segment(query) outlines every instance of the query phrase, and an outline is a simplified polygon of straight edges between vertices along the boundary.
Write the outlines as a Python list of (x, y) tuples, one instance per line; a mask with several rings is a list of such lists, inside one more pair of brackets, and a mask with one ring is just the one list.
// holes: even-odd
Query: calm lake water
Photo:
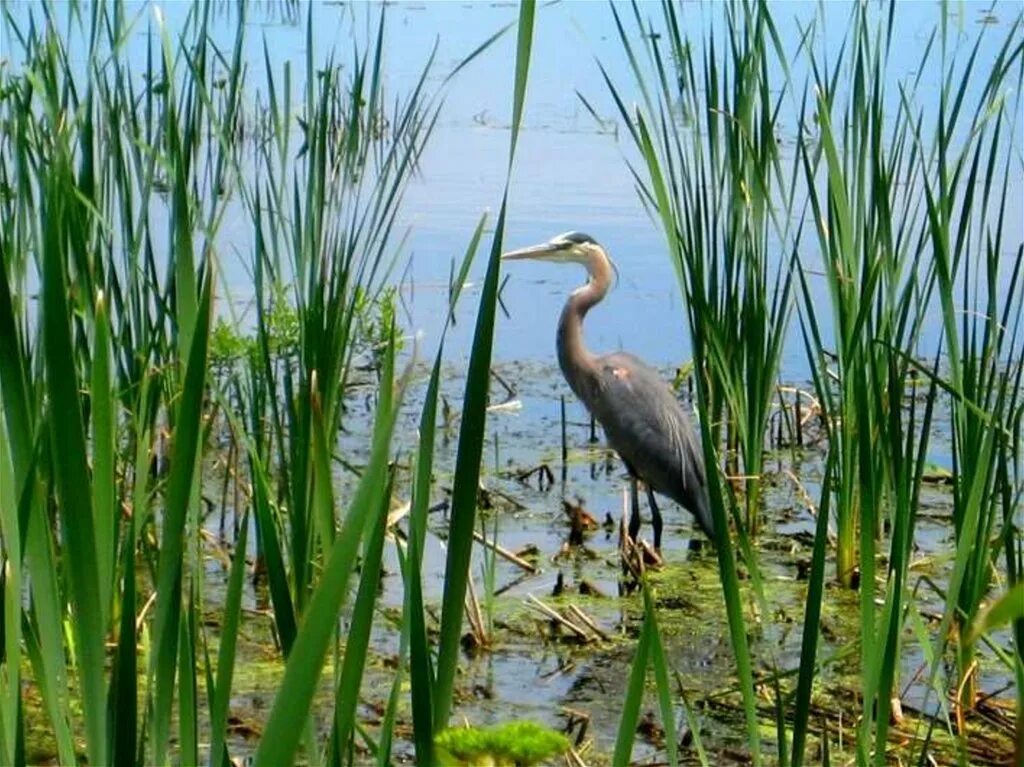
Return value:
[[(506, 248), (529, 244), (570, 229), (585, 231), (607, 246), (620, 268), (620, 281), (607, 301), (587, 318), (588, 341), (595, 350), (627, 348), (659, 366), (674, 366), (689, 357), (688, 332), (678, 284), (660, 230), (641, 207), (627, 163), (637, 161), (600, 71), (599, 61), (617, 85), (639, 100), (609, 5), (601, 2), (556, 2), (538, 7), (523, 130), (511, 182)], [(410, 91), (436, 45), (428, 87), (442, 91), (445, 105), (423, 158), (421, 175), (408, 188), (398, 232), (408, 231), (407, 248), (399, 263), (406, 329), (423, 332), (425, 354), (434, 348), (444, 314), (450, 265), (461, 256), (480, 214), (499, 206), (507, 163), (517, 4), (509, 2), (387, 2), (385, 75), (392, 96)], [(290, 61), (294, 93), (300, 93), (307, 52), (306, 13), (314, 20), (313, 62), (326, 62), (331, 55), (343, 65), (373, 37), (380, 4), (317, 3), (295, 9), (282, 2), (256, 2), (250, 7), (246, 46), (251, 111), (264, 87), (263, 44), (277, 73)], [(553, 361), (554, 327), (564, 295), (584, 278), (579, 269), (530, 263), (513, 268), (502, 298), (511, 315), (500, 320), (495, 339), (495, 361)], [(783, 47), (793, 55), (792, 80), (801, 87), (809, 72), (796, 56), (802, 30), (821, 12), (817, 47), (838, 50), (848, 30), (850, 3), (779, 2), (772, 5)], [(1014, 2), (951, 3), (949, 40), (968, 46), (985, 29), (976, 66), (985, 73), (1020, 5)], [(914, 77), (922, 52), (942, 13), (937, 3), (917, 2), (898, 5), (889, 71), (896, 77)], [(252, 226), (240, 204), (228, 213), (222, 225), (220, 254), (232, 299), (243, 308), (249, 303)], [(161, 18), (172, 35), (183, 27), (190, 3), (126, 3), (127, 16), (135, 22), (127, 43), (128, 59), (144, 69), (146, 47)], [(701, 30), (724, 30), (724, 4), (682, 4), (682, 28), (699, 38)], [(467, 357), (477, 294), (467, 291), (448, 346), (455, 359)], [(1010, 214), (1004, 234), (1007, 258), (1022, 239), (1022, 175), (1016, 173), (1008, 193)], [(798, 332), (792, 332), (783, 360), (783, 378), (805, 381), (808, 371)], [(789, 161), (796, 146), (797, 104), (783, 104), (783, 156)], [(919, 101), (933, 107), (938, 97), (942, 69), (935, 65), (921, 74)], [(225, 4), (211, 33), (226, 50), (233, 43), (234, 8)], [(445, 77), (487, 38), (509, 25), (514, 26), (445, 86)], [(812, 267), (819, 255), (813, 233), (801, 245), (801, 258)], [(0, 57), (14, 57), (11, 30), (0, 22)], [(33, 2), (13, 3), (13, 16), (21, 22), (40, 10)], [(480, 283), (488, 243), (486, 239), (470, 280)], [(940, 327), (926, 327), (922, 354), (934, 345)], [(660, 10), (654, 3), (639, 6), (657, 27)], [(616, 6), (628, 29), (633, 27), (631, 5)], [(85, 61), (81, 35), (72, 47), (72, 60)], [(583, 95), (605, 122), (599, 124), (588, 112), (577, 94)], [(1013, 140), (1017, 164), (1022, 153), (1022, 129)], [(899, 89), (889, 87), (893, 110)]]

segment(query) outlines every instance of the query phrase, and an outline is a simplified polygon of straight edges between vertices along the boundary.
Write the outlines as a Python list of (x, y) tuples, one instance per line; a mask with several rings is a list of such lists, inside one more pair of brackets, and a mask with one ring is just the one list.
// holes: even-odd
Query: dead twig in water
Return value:
[(610, 638), (608, 634), (595, 623), (594, 620), (584, 613), (579, 607), (574, 604), (569, 604), (568, 609), (572, 615), (583, 623), (602, 639), (607, 641)]
[(530, 574), (535, 574), (539, 573), (539, 569), (532, 563), (520, 557), (502, 546), (496, 542), (488, 540), (483, 534), (478, 531), (474, 531), (474, 539), (478, 542), (490, 549), (503, 558), (519, 567)]
[(515, 474), (515, 478), (523, 484), (527, 484), (529, 479), (535, 475), (538, 477), (538, 489), (542, 491), (547, 487), (549, 489), (553, 486), (555, 481), (553, 473), (547, 463), (542, 463), (537, 466), (529, 469), (520, 471)]
[(540, 612), (552, 621), (564, 627), (574, 634), (578, 640), (584, 643), (589, 643), (593, 641), (595, 636), (566, 617), (539, 600), (531, 594), (527, 598), (525, 604), (535, 610)]

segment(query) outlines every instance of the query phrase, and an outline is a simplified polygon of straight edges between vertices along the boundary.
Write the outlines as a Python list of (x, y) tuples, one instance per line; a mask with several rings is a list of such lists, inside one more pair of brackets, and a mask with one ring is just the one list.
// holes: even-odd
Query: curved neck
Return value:
[(586, 402), (588, 398), (581, 389), (582, 380), (593, 374), (595, 368), (594, 357), (587, 349), (584, 342), (582, 325), (584, 317), (591, 308), (602, 300), (608, 292), (611, 281), (611, 270), (607, 259), (594, 259), (587, 264), (589, 278), (587, 284), (576, 289), (570, 296), (563, 309), (558, 326), (557, 335), (557, 349), (560, 366), (566, 378), (577, 395)]

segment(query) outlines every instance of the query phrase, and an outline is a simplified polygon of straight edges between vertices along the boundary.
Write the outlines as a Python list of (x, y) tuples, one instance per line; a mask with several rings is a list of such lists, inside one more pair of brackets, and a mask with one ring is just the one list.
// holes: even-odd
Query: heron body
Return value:
[(503, 259), (533, 259), (582, 264), (588, 271), (588, 282), (570, 294), (559, 320), (556, 344), (560, 366), (569, 386), (603, 427), (609, 443), (625, 462), (631, 481), (632, 512), (629, 525), (630, 538), (635, 539), (640, 527), (637, 479), (645, 483), (652, 514), (655, 547), (660, 549), (662, 521), (653, 493), (657, 492), (679, 503), (692, 514), (705, 534), (714, 541), (714, 526), (708, 503), (706, 474), (702, 454), (689, 419), (667, 383), (652, 368), (630, 353), (619, 352), (598, 356), (588, 351), (583, 339), (582, 322), (588, 311), (605, 297), (610, 287), (613, 267), (607, 252), (592, 238), (576, 231), (559, 235), (546, 243), (505, 253)]

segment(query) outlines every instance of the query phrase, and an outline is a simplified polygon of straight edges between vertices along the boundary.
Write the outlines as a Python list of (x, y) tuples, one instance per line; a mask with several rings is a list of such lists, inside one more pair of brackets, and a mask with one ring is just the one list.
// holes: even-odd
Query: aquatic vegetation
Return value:
[[(756, 531), (767, 414), (777, 381), (779, 349), (791, 303), (795, 301), (829, 451), (818, 509), (795, 700), (776, 681), (777, 759), (799, 765), (806, 757), (812, 683), (818, 668), (818, 628), (831, 523), (835, 523), (835, 563), (838, 582), (859, 591), (860, 707), (855, 753), (858, 764), (883, 764), (913, 597), (910, 571), (921, 492), (936, 414), (947, 394), (953, 431), (952, 468), (955, 557), (941, 624), (931, 637), (928, 692), (934, 691), (950, 627), (971, 623), (1002, 558), (1011, 585), (1020, 578), (1021, 528), (1012, 521), (1021, 496), (1018, 474), (1021, 336), (1020, 244), (1005, 244), (1003, 231), (1016, 128), (1008, 119), (1007, 95), (1021, 91), (1021, 16), (1011, 21), (988, 73), (975, 67), (983, 28), (965, 53), (952, 43), (947, 9), (923, 46), (913, 78), (892, 74), (894, 12), (862, 4), (853, 9), (838, 51), (817, 39), (825, 33), (814, 23), (803, 28), (796, 57), (782, 49), (772, 14), (763, 3), (732, 5), (725, 14), (724, 56), (714, 28), (699, 40), (684, 36), (679, 9), (666, 2), (658, 22), (648, 21), (635, 5), (631, 30), (618, 23), (642, 101), (633, 113), (625, 108), (624, 87), (608, 80), (642, 162), (635, 172), (666, 237), (687, 300), (706, 457), (729, 480), (739, 473), (731, 451), (742, 454), (747, 515), (739, 519), (734, 480), (711, 492), (716, 521), (737, 518), (739, 553), (751, 576), (753, 596), (765, 608), (758, 553), (746, 536)], [(750, 649), (733, 559), (724, 552), (720, 566), (746, 713), (749, 749), (756, 762), (763, 758)], [(973, 639), (957, 632), (956, 727), (965, 744), (964, 712), (975, 704)], [(784, 172), (780, 123), (786, 113), (796, 113), (797, 128), (790, 172)], [(942, 74), (938, 101), (919, 101), (921, 74), (937, 65)], [(936, 309), (945, 329), (936, 347), (924, 347), (923, 329)], [(766, 247), (783, 252), (774, 281), (765, 279)], [(1008, 665), (1018, 677), (1024, 657), (1019, 640)], [(805, 227), (818, 235), (815, 253), (801, 236)], [(954, 729), (945, 701), (937, 701), (948, 727)], [(790, 705), (796, 709), (792, 735), (785, 722)], [(804, 213), (794, 208), (796, 198), (806, 199)], [(680, 103), (689, 120), (675, 119)]]
[(434, 739), (443, 763), (471, 765), (475, 767), (503, 767), (528, 767), (550, 760), (569, 749), (569, 741), (564, 735), (530, 721), (518, 721), (486, 728), (461, 727), (443, 730)]

